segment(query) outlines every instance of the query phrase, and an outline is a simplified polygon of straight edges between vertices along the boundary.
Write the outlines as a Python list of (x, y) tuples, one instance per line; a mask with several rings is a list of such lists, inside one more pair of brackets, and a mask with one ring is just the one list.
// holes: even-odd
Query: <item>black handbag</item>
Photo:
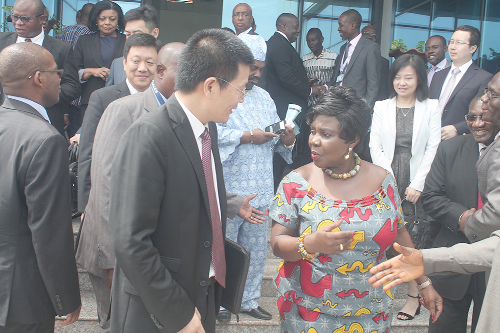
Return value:
[(415, 216), (414, 221), (406, 223), (406, 227), (409, 233), (414, 244), (415, 248), (420, 249), (431, 248), (434, 242), (434, 240), (441, 228), (441, 225), (434, 221), (429, 221), (425, 218), (418, 218), (417, 213), (417, 208), (414, 204), (415, 212)]
[(71, 200), (72, 214), (72, 218), (75, 218), (81, 215), (78, 211), (78, 187), (77, 183), (78, 159), (78, 143), (72, 142), (68, 148), (69, 156), (69, 171), (71, 191)]

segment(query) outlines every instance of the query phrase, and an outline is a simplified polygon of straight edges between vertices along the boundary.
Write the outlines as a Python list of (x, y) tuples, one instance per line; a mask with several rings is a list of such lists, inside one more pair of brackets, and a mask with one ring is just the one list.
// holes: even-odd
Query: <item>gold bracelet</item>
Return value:
[(287, 149), (293, 148), (296, 142), (296, 138), (295, 136), (294, 141), (291, 145), (287, 145), (283, 143), (284, 147)]
[(305, 232), (298, 238), (297, 242), (299, 250), (297, 251), (302, 255), (303, 259), (309, 260), (313, 260), (315, 258), (319, 255), (319, 252), (313, 253), (308, 253), (304, 245), (304, 239), (306, 235), (309, 235), (309, 233)]

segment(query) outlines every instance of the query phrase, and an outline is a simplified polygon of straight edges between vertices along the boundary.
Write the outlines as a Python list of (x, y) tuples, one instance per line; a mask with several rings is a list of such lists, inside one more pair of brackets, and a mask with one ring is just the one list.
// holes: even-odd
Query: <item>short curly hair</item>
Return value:
[(323, 115), (337, 118), (341, 125), (340, 138), (348, 142), (354, 141), (358, 135), (360, 140), (356, 150), (360, 151), (361, 147), (360, 144), (367, 134), (371, 123), (371, 109), (366, 101), (363, 97), (356, 95), (356, 90), (350, 87), (332, 86), (318, 101), (309, 111), (306, 116), (307, 124), (310, 125), (318, 115)]
[(115, 10), (118, 15), (118, 22), (117, 31), (122, 32), (124, 31), (125, 24), (124, 23), (124, 16), (121, 7), (117, 4), (111, 1), (107, 0), (103, 0), (96, 3), (91, 9), (89, 14), (88, 25), (87, 25), (90, 31), (94, 32), (98, 31), (97, 20), (101, 12), (105, 10)]

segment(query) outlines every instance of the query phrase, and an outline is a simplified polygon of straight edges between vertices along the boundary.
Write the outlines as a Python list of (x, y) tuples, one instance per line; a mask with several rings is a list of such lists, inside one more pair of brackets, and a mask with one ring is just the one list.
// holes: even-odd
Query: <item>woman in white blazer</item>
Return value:
[[(419, 199), (424, 186), (425, 180), (435, 156), (437, 148), (441, 140), (441, 115), (438, 105), (438, 100), (428, 99), (427, 75), (425, 65), (419, 57), (412, 55), (403, 55), (395, 60), (390, 71), (389, 80), (393, 83), (390, 87), (391, 99), (375, 102), (370, 139), (370, 151), (373, 163), (386, 169), (395, 176), (402, 203), (401, 207), (406, 221), (411, 221), (428, 218)], [(404, 307), (398, 314), (398, 319), (405, 320), (412, 320), (420, 311), (420, 305), (418, 301), (418, 291), (415, 282), (411, 282), (408, 297)]]

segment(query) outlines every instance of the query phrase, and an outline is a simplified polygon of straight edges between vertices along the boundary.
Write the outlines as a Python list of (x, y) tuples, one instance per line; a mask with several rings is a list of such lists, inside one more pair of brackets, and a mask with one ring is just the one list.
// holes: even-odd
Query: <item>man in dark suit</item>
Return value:
[[(126, 36), (128, 37), (134, 34), (141, 33), (146, 33), (150, 34), (156, 38), (158, 38), (159, 32), (159, 23), (157, 13), (154, 7), (148, 4), (137, 8), (135, 8), (130, 10), (124, 15), (125, 31)], [(121, 83), (126, 79), (126, 74), (124, 68), (123, 57), (115, 58), (111, 65), (109, 74), (105, 86), (109, 86)]]
[(81, 307), (77, 270), (74, 256), (69, 187), (67, 142), (50, 123), (46, 108), (58, 102), (62, 70), (58, 70), (52, 55), (42, 47), (31, 43), (20, 43), (6, 47), (0, 54), (0, 81), (7, 97), (0, 109), (0, 180), (0, 249), (1, 267), (0, 282), (2, 286), (0, 293), (0, 332), (54, 332), (55, 315), (69, 315), (60, 325), (67, 325), (77, 321)]
[[(384, 57), (381, 54), (379, 58), (380, 60), (380, 68), (381, 72), (380, 83), (377, 100), (383, 100), (388, 99), (390, 94), (389, 91), (389, 69), (390, 67), (389, 60)], [(369, 25), (364, 27), (361, 31), (363, 37), (367, 38), (371, 40), (376, 43), (378, 39), (378, 31), (375, 26)]]
[[(321, 86), (310, 87), (308, 78), (302, 60), (295, 49), (291, 44), (295, 42), (299, 34), (299, 20), (295, 15), (287, 13), (282, 13), (278, 18), (276, 22), (277, 31), (267, 42), (266, 66), (263, 71), (262, 78), (258, 83), (265, 82), (261, 87), (268, 91), (275, 103), (278, 115), (282, 120), (285, 118), (289, 103), (298, 105), (302, 108), (302, 112), (298, 115), (296, 119), (299, 123), (301, 133), (297, 139), (297, 154), (300, 160), (310, 161), (310, 151), (307, 142), (309, 134), (309, 130), (305, 120), (305, 115), (307, 112), (307, 100), (310, 95), (321, 95), (325, 88)], [(274, 182), (276, 188), (283, 176), (284, 169), (287, 164), (279, 154), (275, 154), (274, 163)]]
[[(466, 211), (472, 208), (481, 208), (482, 204), (477, 189), (478, 182), (477, 178), (476, 165), (480, 152), (493, 141), (500, 128), (498, 125), (485, 121), (481, 118), (483, 114), (481, 96), (477, 96), (471, 103), (468, 115), (469, 119), (468, 124), (472, 135), (462, 135), (450, 140), (443, 141), (440, 145), (430, 171), (426, 179), (425, 187), (422, 193), (423, 206), (429, 216), (443, 226), (435, 239), (434, 247), (449, 247), (459, 243), (469, 243), (468, 239), (461, 230), (458, 222), (461, 215)], [(472, 332), (477, 324), (486, 286), (484, 273), (478, 273), (471, 275), (439, 275), (431, 277), (434, 287), (443, 298), (443, 313), (435, 323), (429, 322), (429, 332), (465, 332), (467, 328), (467, 317), (471, 302), (474, 301), (474, 310), (472, 326)]]
[(379, 59), (381, 55), (379, 45), (371, 40), (362, 37), (360, 31), (360, 27), (362, 19), (358, 11), (351, 9), (344, 12), (338, 19), (339, 26), (338, 30), (342, 39), (349, 41), (341, 47), (339, 55), (336, 60), (332, 78), (329, 85), (337, 85), (348, 86), (354, 88), (358, 96), (365, 97), (372, 109), (376, 100), (377, 101), (381, 79), (381, 62), (373, 59)]
[(487, 86), (488, 82), (492, 79), (493, 75), (480, 68), (472, 62), (472, 57), (478, 48), (481, 38), (479, 30), (474, 27), (468, 25), (464, 25), (457, 28), (449, 42), (449, 46), (448, 50), (450, 58), (453, 62), (451, 66), (440, 71), (434, 75), (429, 89), (430, 93), (429, 98), (434, 99), (439, 99), (439, 106), (442, 112), (442, 127), (441, 131), (442, 141), (465, 133), (469, 133), (469, 129), (464, 118), (468, 111), (468, 106), (476, 94), (484, 90)]
[(188, 41), (181, 55), (176, 76), (176, 93), (161, 107), (137, 120), (123, 135), (114, 159), (110, 188), (110, 207), (109, 224), (117, 261), (113, 278), (111, 332), (179, 332), (215, 332), (215, 316), (220, 304), (222, 288), (225, 284), (225, 258), (223, 244), (226, 216), (226, 197), (221, 164), (217, 146), (217, 130), (214, 122), (226, 122), (232, 109), (244, 100), (244, 92), (253, 58), (247, 46), (235, 36), (219, 29), (197, 31)]
[(141, 33), (136, 36), (128, 38), (125, 43), (124, 52), (124, 66), (127, 76), (126, 80), (117, 85), (101, 88), (91, 94), (81, 130), (81, 135), (79, 144), (78, 173), (78, 210), (83, 213), (87, 202), (91, 184), (90, 177), (90, 172), (92, 149), (95, 133), (100, 119), (103, 113), (109, 104), (115, 100), (128, 95), (147, 90), (156, 72), (156, 60), (159, 47), (158, 41), (152, 35)]
[(451, 62), (447, 59), (446, 59), (445, 55), (448, 49), (447, 45), (446, 40), (443, 36), (437, 35), (429, 37), (425, 44), (425, 56), (431, 67), (427, 69), (427, 83), (430, 88), (434, 74), (439, 71), (451, 66)]
[(17, 0), (13, 7), (12, 22), (16, 32), (10, 32), (0, 33), (0, 51), (9, 45), (28, 41), (42, 46), (52, 54), (59, 69), (64, 69), (64, 73), (61, 82), (61, 88), (59, 102), (53, 106), (46, 109), (52, 124), (60, 133), (64, 135), (64, 129), (69, 123), (69, 119), (65, 116), (69, 111), (69, 103), (80, 95), (81, 88), (71, 45), (49, 36), (45, 35), (43, 31), (43, 23), (46, 18), (43, 13), (45, 7), (41, 0)]

